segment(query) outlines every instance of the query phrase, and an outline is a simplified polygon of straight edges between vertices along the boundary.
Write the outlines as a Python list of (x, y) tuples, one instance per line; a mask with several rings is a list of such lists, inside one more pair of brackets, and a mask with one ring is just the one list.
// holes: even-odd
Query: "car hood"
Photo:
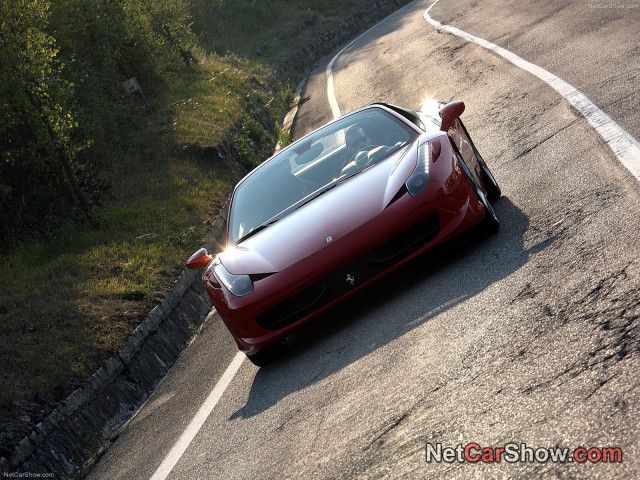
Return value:
[(319, 251), (365, 223), (384, 210), (414, 170), (416, 163), (417, 141), (385, 159), (355, 175), (304, 205), (258, 233), (219, 254), (219, 259), (231, 274), (262, 274), (279, 272)]

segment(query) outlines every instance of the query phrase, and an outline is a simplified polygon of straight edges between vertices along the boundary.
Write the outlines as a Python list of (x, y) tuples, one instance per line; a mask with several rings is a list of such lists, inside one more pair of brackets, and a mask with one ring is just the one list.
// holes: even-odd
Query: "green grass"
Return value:
[[(107, 202), (98, 209), (99, 229), (88, 229), (75, 225), (57, 233), (57, 239), (27, 243), (8, 252), (0, 260), (0, 355), (4, 359), (0, 381), (0, 419), (4, 425), (16, 416), (16, 411), (23, 402), (50, 402), (67, 394), (118, 349), (148, 312), (161, 300), (177, 278), (190, 254), (203, 244), (206, 233), (230, 194), (234, 184), (254, 165), (269, 155), (277, 132), (270, 133), (255, 120), (246, 121), (251, 108), (250, 102), (264, 104), (272, 100), (273, 108), (266, 114), (272, 127), (289, 105), (273, 98), (275, 89), (289, 89), (275, 83), (270, 70), (256, 63), (203, 54), (198, 69), (184, 71), (171, 78), (164, 98), (154, 99), (154, 114), (143, 118), (125, 157), (114, 166), (112, 187)], [(244, 148), (243, 165), (228, 156), (221, 158), (214, 149), (233, 133)]]
[[(273, 72), (279, 58), (294, 51), (307, 38), (338, 23), (346, 16), (370, 4), (364, 0), (332, 0), (324, 2), (269, 0), (270, 9), (265, 8), (266, 3), (247, 0), (193, 3), (197, 21), (194, 26), (204, 47), (197, 54), (199, 65), (170, 74), (164, 91), (150, 99), (154, 113), (143, 117), (130, 137), (129, 149), (112, 167), (112, 187), (107, 198), (97, 210), (98, 228), (90, 229), (71, 223), (52, 238), (24, 243), (6, 251), (0, 259), (0, 355), (3, 367), (0, 376), (0, 438), (27, 406), (31, 409), (60, 399), (69, 394), (121, 347), (124, 341), (173, 285), (190, 254), (204, 244), (205, 235), (229, 196), (235, 183), (250, 169), (271, 155), (277, 140), (287, 145), (291, 140), (278, 123), (293, 103), (292, 86), (276, 78)], [(231, 139), (240, 156), (239, 161), (228, 155), (220, 155), (220, 146)], [(310, 15), (319, 16), (315, 24), (304, 31), (297, 28)]]

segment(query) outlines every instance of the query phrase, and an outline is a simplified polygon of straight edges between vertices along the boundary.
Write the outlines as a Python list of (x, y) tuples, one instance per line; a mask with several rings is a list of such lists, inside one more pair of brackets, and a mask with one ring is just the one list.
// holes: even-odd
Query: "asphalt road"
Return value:
[[(295, 478), (637, 478), (640, 474), (640, 343), (640, 261), (638, 255), (640, 185), (584, 119), (546, 84), (494, 54), (454, 36), (437, 32), (422, 16), (431, 3), (417, 0), (361, 37), (334, 60), (333, 71), (336, 98), (342, 113), (378, 99), (417, 109), (429, 97), (465, 100), (464, 122), (501, 186), (504, 196), (493, 205), (502, 223), (499, 233), (486, 239), (463, 238), (391, 275), (293, 335), (289, 355), (262, 370), (245, 361), (202, 426), (168, 475), (168, 479)], [(635, 137), (639, 139), (640, 7), (601, 8), (586, 1), (443, 0), (431, 10), (431, 17), (498, 44), (551, 71), (580, 90)], [(150, 479), (235, 356), (234, 343), (214, 314), (173, 371), (98, 463), (88, 478)], [(623, 452), (623, 463), (483, 462), (426, 462), (426, 444), (452, 447), (474, 443), (481, 448), (523, 443), (534, 450), (543, 447), (617, 447)], [(310, 76), (293, 131), (296, 138), (331, 119), (325, 73), (329, 57)]]

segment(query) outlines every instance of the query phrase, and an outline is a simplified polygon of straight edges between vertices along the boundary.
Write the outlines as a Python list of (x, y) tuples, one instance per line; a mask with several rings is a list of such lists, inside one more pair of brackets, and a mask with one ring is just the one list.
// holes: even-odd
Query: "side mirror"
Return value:
[(453, 101), (443, 106), (439, 111), (442, 120), (441, 125), (441, 131), (447, 132), (453, 124), (457, 118), (461, 116), (465, 109), (465, 104), (461, 101)]
[(205, 267), (210, 263), (213, 258), (205, 248), (201, 248), (191, 256), (187, 262), (187, 266), (189, 269), (196, 270)]

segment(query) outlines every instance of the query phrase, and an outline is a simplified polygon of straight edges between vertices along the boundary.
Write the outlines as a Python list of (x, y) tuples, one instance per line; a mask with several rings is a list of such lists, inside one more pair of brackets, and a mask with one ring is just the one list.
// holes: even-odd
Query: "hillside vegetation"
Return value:
[[(340, 23), (345, 17), (371, 4), (364, 0), (109, 0), (16, 0), (0, 2), (0, 267), (0, 455), (5, 455), (53, 405), (82, 383), (106, 359), (118, 351), (122, 343), (174, 282), (189, 255), (199, 246), (236, 182), (249, 170), (271, 155), (277, 139), (288, 141), (278, 124), (293, 102), (292, 87), (304, 72), (283, 72), (279, 63), (309, 38)], [(128, 93), (123, 83), (134, 78), (139, 90)]]

